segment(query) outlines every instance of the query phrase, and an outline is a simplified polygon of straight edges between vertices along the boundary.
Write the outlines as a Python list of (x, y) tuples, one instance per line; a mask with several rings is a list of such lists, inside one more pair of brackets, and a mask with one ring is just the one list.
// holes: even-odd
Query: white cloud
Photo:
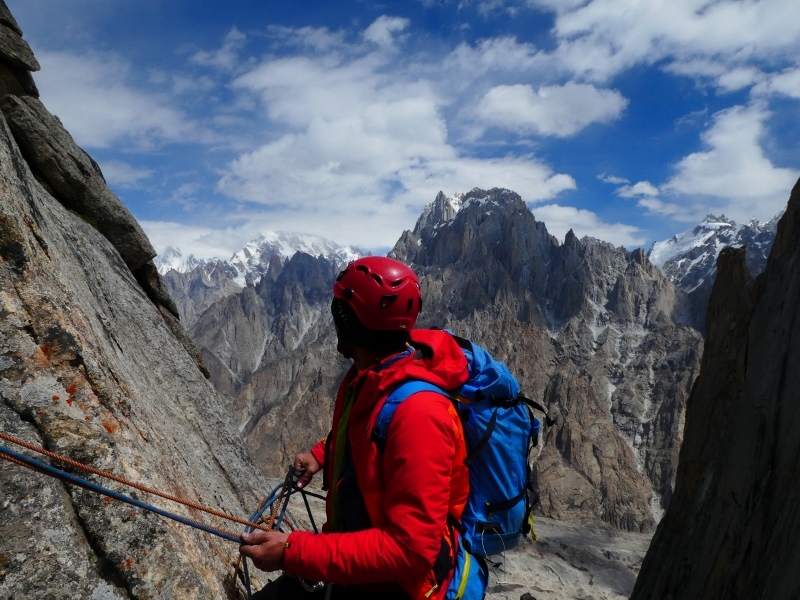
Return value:
[(535, 91), (530, 85), (505, 85), (494, 87), (479, 102), (477, 112), (483, 123), (500, 127), (512, 131), (520, 130), (547, 136), (569, 137), (594, 122), (607, 123), (617, 118), (627, 105), (627, 100), (615, 90), (600, 90), (591, 85), (569, 82), (560, 86), (544, 86)]
[(156, 221), (139, 221), (157, 253), (161, 253), (169, 246), (180, 248), (185, 257), (192, 254), (197, 258), (219, 258), (227, 260), (247, 242), (255, 236), (247, 229), (232, 227), (216, 229), (205, 227), (192, 226), (176, 222)]
[(156, 172), (151, 169), (138, 168), (119, 160), (102, 161), (101, 167), (104, 177), (110, 187), (134, 188), (143, 180), (150, 178)]
[(515, 80), (526, 79), (534, 75), (545, 81), (553, 81), (565, 71), (558, 72), (553, 59), (547, 54), (538, 50), (533, 44), (518, 42), (515, 38), (508, 36), (499, 36), (481, 40), (474, 46), (464, 43), (455, 48), (443, 61), (441, 75), (446, 76), (450, 85), (470, 86), (475, 81), (487, 77), (499, 77), (513, 75)]
[(239, 53), (247, 40), (247, 36), (234, 26), (225, 37), (222, 45), (217, 51), (197, 51), (191, 58), (192, 62), (204, 66), (208, 66), (220, 70), (229, 71), (235, 68), (239, 62)]
[(641, 208), (645, 209), (648, 214), (660, 216), (665, 216), (680, 222), (697, 223), (707, 214), (700, 206), (686, 206), (679, 204), (666, 202), (654, 197), (646, 197), (638, 200), (637, 205)]
[(765, 133), (764, 120), (770, 115), (763, 104), (755, 103), (750, 106), (735, 106), (715, 114), (711, 128), (702, 135), (706, 150), (688, 155), (676, 165), (676, 174), (661, 188), (665, 193), (684, 198), (686, 202), (703, 203), (709, 207), (707, 212), (720, 211), (730, 218), (742, 222), (755, 217), (766, 221), (784, 208), (790, 191), (799, 175), (800, 171), (774, 166), (765, 155), (760, 142)]
[(604, 183), (608, 183), (617, 185), (624, 184), (628, 184), (630, 183), (629, 179), (611, 175), (603, 174), (598, 175), (598, 179), (604, 182)]
[(632, 185), (625, 185), (619, 188), (616, 192), (620, 197), (627, 198), (633, 198), (641, 196), (650, 197), (657, 197), (659, 194), (659, 189), (647, 181), (642, 181)]
[(572, 229), (576, 236), (580, 238), (587, 236), (603, 240), (619, 246), (631, 247), (643, 245), (647, 240), (639, 228), (621, 223), (605, 223), (592, 211), (565, 206), (551, 204), (533, 208), (533, 212), (536, 219), (545, 223), (548, 232), (563, 240), (567, 232)]
[(559, 46), (554, 53), (560, 63), (577, 75), (602, 82), (637, 64), (654, 64), (659, 61), (681, 65), (684, 73), (689, 74), (691, 65), (701, 68), (697, 75), (708, 75), (710, 63), (725, 65), (720, 71), (727, 74), (735, 67), (745, 67), (736, 83), (731, 79), (723, 85), (743, 85), (741, 75), (762, 61), (793, 60), (800, 50), (800, 38), (797, 34), (797, 24), (800, 19), (800, 4), (794, 0), (678, 0), (671, 2), (634, 2), (630, 0), (595, 0), (563, 3), (550, 0), (538, 0), (535, 4), (555, 11), (557, 15), (554, 31), (559, 40)]
[(753, 96), (763, 96), (780, 95), (800, 99), (800, 68), (795, 67), (773, 75), (766, 77), (753, 88)]
[(38, 51), (37, 56), (43, 69), (35, 76), (42, 100), (51, 112), (58, 116), (79, 145), (94, 148), (105, 148), (123, 145), (127, 139), (141, 148), (167, 142), (197, 141), (208, 137), (207, 133), (173, 105), (169, 98), (145, 91), (128, 83), (130, 65), (116, 56), (98, 53), (84, 54)]
[(410, 22), (408, 19), (395, 17), (381, 16), (374, 21), (364, 32), (364, 38), (369, 41), (374, 43), (383, 48), (393, 47), (395, 34), (404, 30), (409, 26)]
[(507, 186), (532, 203), (551, 199), (562, 191), (576, 186), (569, 175), (555, 173), (533, 155), (511, 156), (482, 159), (463, 155), (448, 139), (448, 125), (442, 109), (450, 102), (439, 75), (445, 73), (435, 60), (421, 68), (417, 63), (408, 68), (372, 44), (361, 46), (342, 46), (332, 51), (266, 59), (235, 80), (234, 89), (257, 96), (275, 133), (265, 142), (228, 163), (218, 187), (227, 196), (268, 206), (273, 229), (302, 230), (332, 238), (331, 231), (346, 233), (348, 241), (367, 247), (391, 246), (404, 228), (412, 228), (421, 208), (441, 189), (468, 190), (477, 187)]

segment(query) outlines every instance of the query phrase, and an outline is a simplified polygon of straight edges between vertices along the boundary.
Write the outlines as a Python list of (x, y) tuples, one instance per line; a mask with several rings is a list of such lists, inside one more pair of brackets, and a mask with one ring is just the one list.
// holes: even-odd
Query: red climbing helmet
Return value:
[(399, 261), (386, 257), (370, 256), (353, 261), (339, 274), (333, 287), (334, 297), (343, 301), (352, 308), (365, 328), (378, 331), (407, 331), (413, 328), (421, 308), (421, 298), (419, 280), (411, 269)]

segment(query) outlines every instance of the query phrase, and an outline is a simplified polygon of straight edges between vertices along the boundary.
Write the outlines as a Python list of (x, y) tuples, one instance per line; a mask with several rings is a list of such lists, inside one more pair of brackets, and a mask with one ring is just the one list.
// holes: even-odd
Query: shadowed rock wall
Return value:
[(763, 274), (753, 281), (747, 269), (744, 250), (725, 249), (719, 256), (717, 279), (713, 289), (706, 318), (707, 339), (700, 374), (689, 400), (675, 492), (667, 514), (661, 522), (645, 560), (632, 599), (787, 599), (800, 597), (800, 554), (795, 550), (800, 529), (800, 478), (796, 477), (800, 466), (800, 215), (800, 181), (793, 190)]

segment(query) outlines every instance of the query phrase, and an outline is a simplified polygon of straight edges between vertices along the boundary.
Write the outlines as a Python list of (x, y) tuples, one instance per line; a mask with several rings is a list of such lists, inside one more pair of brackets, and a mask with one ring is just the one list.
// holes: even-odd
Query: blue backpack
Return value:
[(531, 529), (529, 517), (538, 497), (528, 460), (531, 449), (537, 443), (541, 422), (533, 416), (531, 408), (547, 413), (541, 405), (521, 395), (519, 385), (504, 363), (496, 360), (485, 349), (467, 340), (453, 335), (454, 340), (459, 344), (468, 362), (469, 379), (459, 390), (446, 391), (423, 381), (410, 381), (402, 384), (390, 394), (380, 412), (372, 436), (381, 445), (385, 444), (389, 424), (399, 404), (414, 393), (427, 390), (440, 393), (455, 401), (465, 434), (470, 491), (460, 522), (451, 522), (461, 534), (454, 576), (446, 599), (482, 599), (489, 575), (483, 558), (512, 549)]

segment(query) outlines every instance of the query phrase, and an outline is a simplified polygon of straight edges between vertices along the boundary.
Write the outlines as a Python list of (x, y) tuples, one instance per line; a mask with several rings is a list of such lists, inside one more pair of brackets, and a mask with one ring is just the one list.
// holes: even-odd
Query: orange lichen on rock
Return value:
[(112, 434), (116, 433), (119, 429), (119, 425), (115, 422), (110, 420), (102, 420), (102, 424), (104, 428), (108, 433)]
[(66, 389), (67, 393), (71, 395), (74, 395), (77, 389), (75, 382), (68, 387)]

